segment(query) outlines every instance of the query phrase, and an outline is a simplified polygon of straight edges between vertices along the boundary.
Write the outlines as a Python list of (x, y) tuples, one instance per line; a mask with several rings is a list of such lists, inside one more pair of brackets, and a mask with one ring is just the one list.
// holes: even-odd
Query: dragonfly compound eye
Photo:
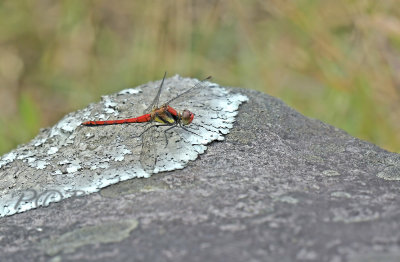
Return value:
[(188, 110), (184, 110), (182, 113), (182, 123), (183, 125), (187, 125), (191, 123), (193, 121), (194, 115), (193, 113)]

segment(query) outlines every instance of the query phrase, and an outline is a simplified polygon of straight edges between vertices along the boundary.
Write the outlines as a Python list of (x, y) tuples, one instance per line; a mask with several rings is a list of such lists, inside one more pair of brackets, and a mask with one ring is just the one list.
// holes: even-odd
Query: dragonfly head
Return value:
[(188, 110), (185, 109), (182, 113), (181, 116), (181, 121), (183, 125), (188, 125), (193, 121), (194, 115), (193, 113)]

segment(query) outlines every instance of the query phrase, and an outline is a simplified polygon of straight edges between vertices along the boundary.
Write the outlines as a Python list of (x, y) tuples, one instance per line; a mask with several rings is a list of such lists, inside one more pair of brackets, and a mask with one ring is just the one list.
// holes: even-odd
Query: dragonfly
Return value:
[(180, 112), (171, 107), (170, 103), (192, 91), (197, 88), (202, 88), (208, 86), (209, 82), (207, 81), (212, 78), (209, 76), (196, 84), (190, 88), (171, 99), (167, 102), (159, 106), (159, 100), (162, 90), (165, 78), (167, 73), (165, 72), (164, 76), (158, 89), (157, 93), (152, 102), (144, 111), (143, 115), (136, 117), (116, 120), (92, 121), (87, 121), (82, 123), (83, 126), (96, 126), (113, 125), (137, 123), (152, 123), (154, 124), (147, 128), (136, 137), (142, 137), (144, 134), (151, 133), (143, 138), (142, 139), (142, 148), (140, 157), (140, 161), (145, 171), (152, 173), (156, 160), (156, 153), (155, 151), (157, 147), (153, 141), (154, 136), (150, 130), (162, 126), (168, 126), (168, 128), (163, 131), (165, 137), (166, 145), (168, 144), (167, 132), (174, 128), (179, 127), (188, 132), (199, 135), (185, 127), (191, 124), (194, 118), (194, 113), (185, 108), (182, 112)]

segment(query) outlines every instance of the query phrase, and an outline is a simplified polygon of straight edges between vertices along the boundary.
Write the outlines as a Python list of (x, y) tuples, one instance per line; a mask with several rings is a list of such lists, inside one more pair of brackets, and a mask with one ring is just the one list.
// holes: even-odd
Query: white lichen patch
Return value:
[(36, 159), (34, 158), (30, 158), (30, 162), (28, 159), (29, 165), (30, 167), (35, 168), (39, 170), (42, 170), (46, 168), (46, 167), (49, 163), (45, 161), (41, 160), (36, 161)]
[(72, 164), (68, 167), (66, 168), (68, 169), (66, 169), (68, 173), (74, 173), (81, 169), (81, 166), (78, 164)]
[(125, 148), (125, 145), (121, 145), (123, 146), (118, 146), (115, 151), (112, 152), (113, 157), (112, 160), (120, 162), (124, 160), (126, 154), (131, 154), (133, 153), (129, 150)]
[(47, 138), (42, 138), (44, 139), (38, 139), (38, 141), (33, 145), (36, 147), (40, 146), (47, 141)]
[(2, 157), (0, 161), (0, 168), (7, 164), (12, 163), (17, 157), (16, 153), (15, 152), (11, 152), (7, 154)]
[(47, 154), (51, 155), (56, 153), (57, 151), (58, 153), (58, 148), (56, 147), (52, 147), (48, 150)]
[(88, 245), (97, 245), (105, 243), (117, 243), (129, 237), (130, 233), (138, 226), (138, 221), (134, 219), (108, 222), (102, 224), (80, 228), (64, 233), (64, 234), (51, 237), (40, 242), (37, 246), (47, 254), (53, 256), (62, 251), (64, 253), (73, 253), (77, 248), (81, 248)]
[(51, 129), (50, 137), (52, 138), (53, 137), (62, 136), (69, 133), (72, 133), (81, 123), (80, 119), (73, 115), (68, 115), (62, 119), (56, 126)]
[(143, 91), (139, 88), (132, 88), (128, 89), (125, 89), (119, 92), (118, 95), (136, 94), (140, 93)]
[(111, 114), (118, 115), (117, 111), (115, 109), (118, 104), (114, 102), (112, 102), (109, 96), (104, 96), (102, 97), (103, 99), (104, 109), (103, 109), (106, 114)]
[[(216, 84), (210, 83), (208, 87), (197, 89), (174, 101), (169, 105), (179, 111), (187, 109), (195, 114), (194, 121), (183, 129), (178, 126), (166, 132), (167, 127), (151, 128), (140, 137), (138, 136), (150, 126), (143, 123), (123, 125), (89, 127), (80, 125), (82, 122), (92, 120), (119, 119), (140, 116), (156, 95), (160, 81), (142, 86), (140, 89), (126, 89), (114, 95), (103, 97), (100, 103), (90, 105), (84, 109), (67, 115), (52, 128), (41, 130), (40, 134), (29, 143), (3, 156), (0, 160), (0, 177), (6, 181), (15, 181), (1, 192), (0, 209), (0, 217), (20, 212), (73, 196), (80, 191), (80, 195), (96, 192), (106, 186), (137, 177), (148, 177), (154, 173), (181, 169), (206, 151), (208, 143), (217, 140), (222, 141), (233, 125), (240, 104), (247, 100), (246, 96), (230, 92)], [(159, 106), (196, 84), (199, 80), (175, 77), (165, 80)], [(14, 165), (23, 171), (17, 175), (4, 171)]]

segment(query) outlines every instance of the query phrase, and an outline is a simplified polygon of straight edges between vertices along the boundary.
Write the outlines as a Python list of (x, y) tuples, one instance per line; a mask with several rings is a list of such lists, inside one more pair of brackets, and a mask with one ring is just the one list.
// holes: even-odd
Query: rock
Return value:
[[(0, 239), (1, 261), (87, 261), (91, 260), (100, 261), (335, 261), (398, 261), (400, 254), (399, 190), (400, 182), (400, 155), (388, 152), (370, 143), (352, 137), (343, 131), (319, 121), (305, 117), (277, 99), (255, 91), (239, 89), (229, 89), (249, 96), (249, 101), (241, 106), (236, 122), (224, 141), (210, 144), (206, 152), (182, 170), (158, 173), (148, 178), (137, 178), (115, 184), (91, 195), (68, 199), (29, 211), (0, 219)], [(11, 185), (13, 181), (1, 181)]]
[[(207, 145), (216, 140), (223, 141), (225, 136), (232, 128), (240, 104), (248, 100), (247, 96), (230, 92), (216, 84), (206, 80), (200, 82), (195, 79), (183, 78), (176, 75), (163, 81), (148, 83), (133, 90), (127, 89), (116, 94), (102, 97), (102, 101), (67, 115), (51, 128), (44, 129), (37, 137), (0, 158), (0, 174), (5, 182), (0, 187), (0, 217), (22, 212), (57, 201), (78, 195), (90, 194), (115, 183), (138, 177), (148, 177), (154, 173), (181, 169), (206, 151)], [(195, 112), (190, 125), (185, 126), (181, 123), (166, 126), (164, 122), (159, 125), (155, 123), (134, 123), (119, 125), (109, 125), (93, 126), (93, 120), (110, 120), (130, 118), (143, 115), (143, 108), (146, 114), (151, 112), (153, 107), (152, 102), (159, 87), (164, 83), (161, 97), (164, 102), (172, 99), (171, 105), (179, 112), (185, 112), (190, 117), (191, 112), (183, 111), (186, 107)], [(172, 110), (171, 117), (164, 113), (163, 121), (173, 120), (172, 114), (180, 114)], [(91, 126), (80, 125), (84, 122)]]

